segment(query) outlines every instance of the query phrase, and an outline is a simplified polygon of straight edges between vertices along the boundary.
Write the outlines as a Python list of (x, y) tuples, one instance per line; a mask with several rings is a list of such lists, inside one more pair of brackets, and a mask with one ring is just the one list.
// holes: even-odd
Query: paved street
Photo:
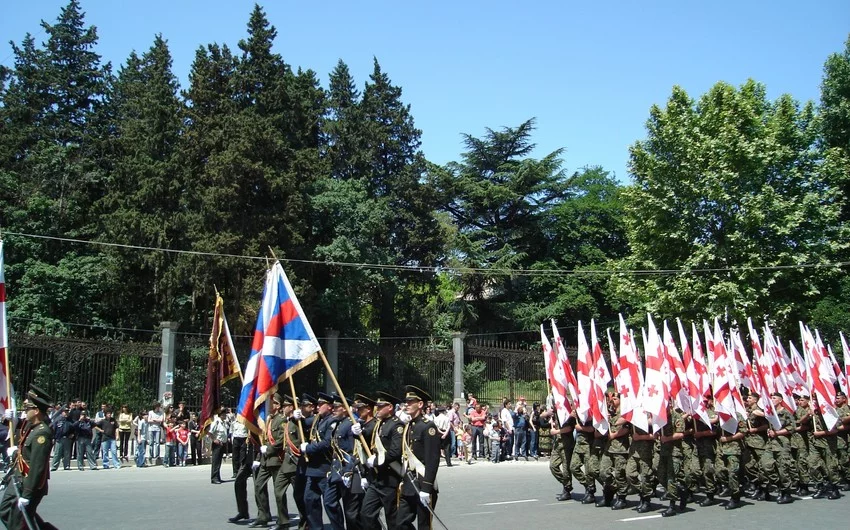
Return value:
[[(618, 511), (570, 502), (556, 502), (553, 497), (559, 490), (548, 470), (548, 462), (521, 461), (492, 464), (484, 462), (439, 469), (438, 481), (441, 492), (436, 511), (450, 529), (505, 529), (514, 528), (540, 530), (586, 525), (598, 528), (626, 528), (625, 519), (636, 518), (627, 528), (652, 528), (692, 525), (731, 528), (754, 527), (773, 528), (811, 527), (846, 528), (846, 516), (850, 509), (850, 495), (836, 501), (820, 500), (801, 500), (785, 507), (770, 503), (752, 503), (736, 511), (726, 512), (722, 507), (698, 508), (670, 519), (661, 519), (658, 510), (645, 517), (630, 509)], [(41, 514), (49, 521), (63, 529), (103, 529), (170, 528), (181, 529), (219, 528), (236, 530), (245, 526), (229, 524), (225, 520), (236, 513), (232, 480), (218, 486), (209, 484), (209, 466), (167, 469), (161, 468), (88, 471), (59, 471), (52, 474), (50, 493), (42, 504)], [(289, 508), (293, 516), (296, 511), (290, 495)], [(256, 515), (251, 494), (251, 516)], [(230, 470), (228, 461), (221, 471)]]

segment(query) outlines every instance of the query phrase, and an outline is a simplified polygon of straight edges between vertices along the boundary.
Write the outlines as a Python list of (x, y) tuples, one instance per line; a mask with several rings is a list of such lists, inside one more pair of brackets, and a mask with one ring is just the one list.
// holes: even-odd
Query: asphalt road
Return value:
[[(635, 498), (629, 498), (632, 508), (618, 511), (570, 502), (556, 502), (554, 496), (560, 490), (548, 470), (548, 462), (521, 461), (499, 463), (477, 462), (472, 465), (457, 464), (450, 468), (441, 467), (438, 476), (440, 494), (436, 512), (450, 529), (515, 529), (544, 530), (576, 525), (598, 528), (658, 528), (694, 525), (729, 528), (797, 528), (802, 527), (847, 528), (847, 515), (850, 511), (850, 494), (839, 500), (799, 500), (789, 505), (749, 501), (745, 507), (729, 512), (718, 506), (707, 508), (696, 507), (673, 518), (662, 519), (659, 514), (663, 503), (654, 501), (657, 510), (644, 515), (634, 512)], [(232, 480), (220, 485), (209, 484), (209, 466), (138, 469), (131, 467), (114, 470), (52, 472), (49, 492), (39, 510), (44, 518), (60, 528), (79, 530), (162, 528), (174, 529), (217, 528), (236, 530), (246, 526), (230, 524), (225, 521), (236, 512)], [(289, 492), (289, 512), (295, 517), (296, 509)], [(256, 515), (252, 496), (249, 492), (252, 516)], [(230, 469), (228, 460), (222, 468), (222, 475)], [(578, 497), (578, 487), (573, 496)]]

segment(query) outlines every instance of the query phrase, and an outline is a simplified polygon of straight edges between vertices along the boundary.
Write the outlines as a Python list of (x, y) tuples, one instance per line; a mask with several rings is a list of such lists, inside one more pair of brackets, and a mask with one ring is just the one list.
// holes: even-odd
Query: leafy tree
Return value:
[(115, 411), (120, 406), (127, 404), (130, 411), (143, 410), (148, 410), (157, 397), (152, 389), (144, 387), (141, 383), (144, 370), (140, 357), (128, 355), (121, 356), (117, 363), (109, 384), (103, 387), (97, 392), (94, 403), (106, 403), (111, 405)]
[[(695, 103), (682, 89), (676, 86), (665, 108), (652, 107), (647, 125), (647, 138), (631, 146), (630, 170), (636, 182), (625, 191), (625, 224), (632, 255), (619, 262), (623, 269), (685, 269), (684, 273), (643, 275), (629, 274), (613, 277), (614, 288), (636, 308), (664, 316), (711, 317), (729, 312), (740, 321), (746, 316), (765, 317), (789, 324), (804, 315), (820, 294), (820, 287), (836, 270), (820, 268), (797, 268), (801, 265), (831, 262), (846, 240), (838, 224), (837, 193), (824, 182), (813, 147), (816, 137), (814, 105), (799, 106), (788, 94), (768, 102), (763, 86), (750, 80), (738, 89), (720, 82)], [(720, 271), (688, 273), (692, 269), (724, 269)], [(766, 266), (790, 267), (771, 270), (757, 269)]]

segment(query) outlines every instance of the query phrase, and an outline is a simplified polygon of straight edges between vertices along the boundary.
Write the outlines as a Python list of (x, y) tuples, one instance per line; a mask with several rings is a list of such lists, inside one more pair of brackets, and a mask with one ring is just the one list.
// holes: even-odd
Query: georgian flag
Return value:
[(663, 345), (650, 315), (648, 313), (648, 333), (645, 356), (645, 384), (644, 393), (646, 410), (650, 413), (653, 430), (657, 432), (668, 423), (669, 386), (666, 380), (666, 374), (668, 370), (666, 357)]
[(559, 421), (559, 425), (563, 426), (567, 421), (571, 412), (566, 396), (566, 378), (563, 372), (563, 368), (544, 331), (543, 325), (541, 323), (540, 331), (545, 365)]
[(9, 346), (7, 326), (6, 307), (6, 294), (4, 264), (3, 241), (0, 239), (0, 415), (7, 409), (14, 409), (13, 397), (11, 389), (8, 384), (11, 380), (8, 348)]
[(649, 432), (647, 415), (642, 403), (642, 381), (641, 372), (634, 340), (627, 330), (623, 317), (619, 315), (620, 326), (619, 331), (620, 336), (619, 349), (619, 372), (617, 376), (616, 386), (620, 397), (620, 409), (621, 415), (624, 419), (645, 432)]

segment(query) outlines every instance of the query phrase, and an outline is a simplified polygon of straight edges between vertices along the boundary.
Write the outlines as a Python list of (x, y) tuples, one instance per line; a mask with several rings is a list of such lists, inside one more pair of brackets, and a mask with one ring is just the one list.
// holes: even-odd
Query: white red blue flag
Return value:
[(320, 346), (307, 320), (281, 264), (277, 261), (267, 274), (261, 308), (259, 312), (250, 355), (244, 374), (243, 385), (237, 409), (239, 420), (250, 428), (264, 425), (268, 398), (276, 391), (278, 383), (318, 358)]
[(3, 241), (0, 239), (0, 413), (10, 408), (14, 408), (12, 393), (10, 386), (10, 368), (8, 354), (8, 337), (6, 311), (6, 295), (3, 250)]

